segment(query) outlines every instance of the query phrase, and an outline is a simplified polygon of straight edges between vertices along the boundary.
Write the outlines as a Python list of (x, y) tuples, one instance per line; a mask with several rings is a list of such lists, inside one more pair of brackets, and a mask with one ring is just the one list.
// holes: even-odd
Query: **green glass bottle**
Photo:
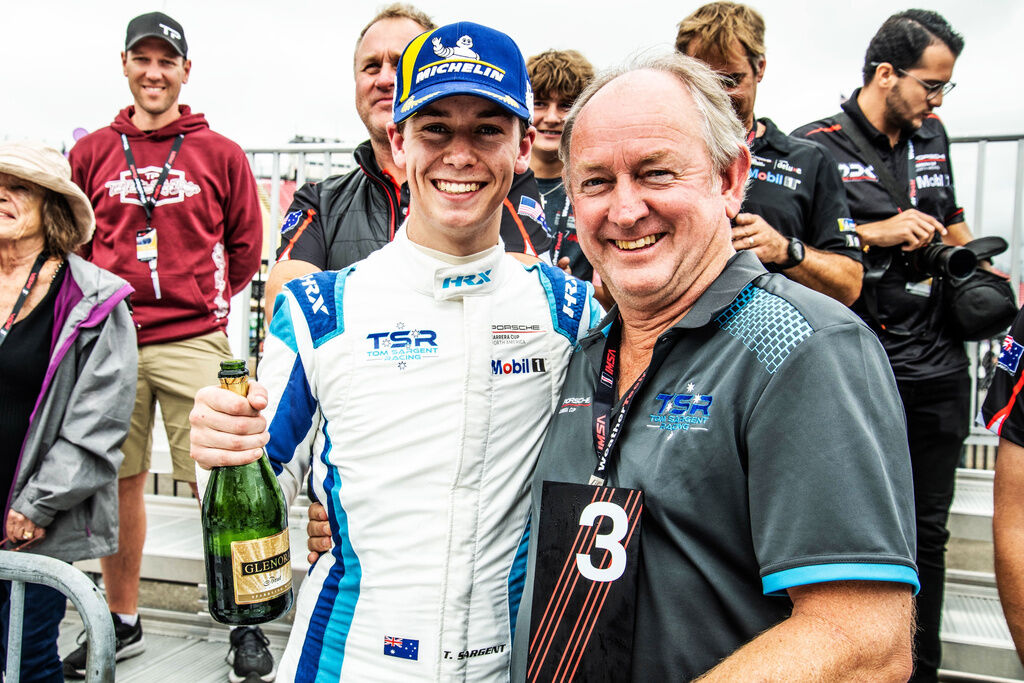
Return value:
[[(284, 497), (265, 452), (257, 461), (241, 466), (213, 468), (202, 504), (202, 517), (209, 611), (218, 622), (237, 625), (266, 623), (287, 613), (293, 601), (287, 513)], [(244, 360), (222, 361), (218, 378), (222, 387), (245, 396), (248, 390), (248, 371)]]

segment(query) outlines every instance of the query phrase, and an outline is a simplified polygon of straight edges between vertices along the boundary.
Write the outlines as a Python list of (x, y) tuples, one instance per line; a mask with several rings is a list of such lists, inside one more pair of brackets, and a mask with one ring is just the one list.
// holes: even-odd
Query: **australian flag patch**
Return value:
[(1012, 374), (1016, 374), (1021, 357), (1024, 352), (1024, 346), (1016, 342), (1011, 335), (1007, 335), (1002, 344), (1000, 353), (996, 364), (1001, 368)]
[(415, 639), (403, 638), (391, 636), (385, 636), (384, 641), (383, 654), (389, 656), (418, 661), (418, 655), (419, 641)]

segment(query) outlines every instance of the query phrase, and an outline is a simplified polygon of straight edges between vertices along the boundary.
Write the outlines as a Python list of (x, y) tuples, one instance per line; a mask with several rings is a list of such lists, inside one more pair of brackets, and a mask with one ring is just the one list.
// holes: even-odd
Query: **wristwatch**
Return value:
[(790, 238), (787, 250), (788, 260), (778, 266), (784, 270), (797, 266), (805, 259), (805, 246), (800, 239), (794, 237)]

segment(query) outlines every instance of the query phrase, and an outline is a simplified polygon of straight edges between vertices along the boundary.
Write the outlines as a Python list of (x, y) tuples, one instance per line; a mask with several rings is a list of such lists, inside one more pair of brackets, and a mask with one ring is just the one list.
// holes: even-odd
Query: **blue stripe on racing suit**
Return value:
[[(332, 546), (331, 553), (334, 563), (323, 583), (307, 629), (297, 667), (296, 680), (322, 680), (335, 681), (339, 680), (344, 657), (345, 646), (358, 599), (362, 572), (360, 563), (349, 541), (348, 517), (340, 501), (341, 480), (337, 468), (330, 463), (331, 442), (326, 420), (322, 426), (325, 445), (319, 457), (327, 469), (324, 484), (328, 517), (331, 522)], [(325, 642), (337, 645), (323, 652)]]

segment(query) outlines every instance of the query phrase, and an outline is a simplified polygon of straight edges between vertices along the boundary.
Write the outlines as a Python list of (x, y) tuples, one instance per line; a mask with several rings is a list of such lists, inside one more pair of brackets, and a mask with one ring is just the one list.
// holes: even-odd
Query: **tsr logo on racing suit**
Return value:
[(366, 335), (366, 339), (372, 340), (372, 349), (366, 351), (366, 360), (374, 362), (383, 361), (396, 363), (395, 367), (403, 371), (409, 367), (409, 363), (438, 357), (439, 351), (436, 331), (427, 329), (405, 329), (405, 324), (400, 322), (396, 325), (397, 329), (392, 331), (372, 332)]
[(522, 359), (514, 359), (510, 361), (491, 360), (492, 374), (497, 375), (540, 373), (546, 372), (545, 358), (524, 358)]
[(390, 332), (380, 332), (367, 334), (367, 339), (372, 339), (374, 346), (374, 350), (387, 349), (400, 349), (412, 347), (416, 348), (427, 347), (437, 347), (436, 338), (436, 332), (431, 330), (398, 330)]
[[(688, 430), (692, 427), (703, 426), (710, 420), (710, 408), (713, 401), (713, 396), (694, 393), (683, 394), (665, 393), (659, 393), (655, 398), (656, 411), (650, 414), (650, 423), (664, 430)], [(703, 429), (707, 427), (697, 427)]]
[(454, 277), (447, 277), (443, 279), (442, 289), (446, 289), (450, 287), (474, 286), (486, 283), (491, 281), (490, 275), (492, 271), (489, 269), (481, 273), (466, 275), (461, 275)]

